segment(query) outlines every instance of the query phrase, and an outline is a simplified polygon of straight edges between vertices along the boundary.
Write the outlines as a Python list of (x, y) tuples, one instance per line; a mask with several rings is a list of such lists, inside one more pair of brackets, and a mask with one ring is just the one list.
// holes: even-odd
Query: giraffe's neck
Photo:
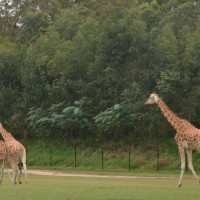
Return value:
[(164, 102), (163, 100), (159, 98), (158, 102), (157, 103), (164, 116), (166, 117), (168, 121), (172, 126), (173, 128), (177, 130), (178, 129), (180, 124), (181, 118), (176, 115)]
[(7, 131), (6, 131), (5, 127), (4, 129), (2, 125), (0, 128), (0, 132), (4, 140), (7, 141), (15, 140), (11, 133), (10, 133)]

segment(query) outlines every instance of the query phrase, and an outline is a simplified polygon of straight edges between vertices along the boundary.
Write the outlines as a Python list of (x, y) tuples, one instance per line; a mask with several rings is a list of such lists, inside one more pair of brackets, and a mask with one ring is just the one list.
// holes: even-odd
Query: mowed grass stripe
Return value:
[(13, 186), (7, 176), (5, 176), (2, 185), (0, 185), (1, 199), (12, 200), (19, 200), (23, 199), (34, 200), (55, 200), (121, 200), (180, 200), (194, 200), (199, 199), (200, 193), (200, 187), (194, 179), (190, 179), (184, 180), (184, 184), (182, 188), (176, 188), (177, 180), (176, 178), (168, 179), (126, 179), (104, 178), (70, 177), (41, 176), (36, 175), (30, 175), (29, 178), (30, 184), (25, 184)]

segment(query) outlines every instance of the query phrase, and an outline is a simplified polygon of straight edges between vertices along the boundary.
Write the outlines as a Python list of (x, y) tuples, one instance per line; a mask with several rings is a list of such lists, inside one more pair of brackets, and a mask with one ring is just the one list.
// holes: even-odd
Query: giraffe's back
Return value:
[(193, 126), (188, 126), (190, 127), (185, 127), (185, 128), (182, 132), (178, 132), (175, 137), (176, 142), (177, 144), (182, 146), (185, 149), (197, 150), (200, 151), (200, 129), (198, 129)]
[(17, 155), (23, 151), (24, 150), (24, 146), (22, 144), (15, 140), (11, 140), (13, 141), (7, 141), (5, 142), (9, 157), (10, 156), (12, 156)]

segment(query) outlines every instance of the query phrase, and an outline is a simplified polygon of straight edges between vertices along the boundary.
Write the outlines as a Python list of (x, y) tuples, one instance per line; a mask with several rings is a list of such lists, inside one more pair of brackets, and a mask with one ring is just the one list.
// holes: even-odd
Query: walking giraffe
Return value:
[[(9, 160), (8, 161), (13, 171), (13, 175), (12, 182), (14, 184), (18, 183), (16, 181), (16, 177), (18, 174), (18, 167), (19, 169), (18, 163), (18, 159), (21, 159), (22, 162), (25, 175), (26, 183), (28, 183), (27, 174), (26, 157), (26, 151), (25, 147), (12, 136), (12, 134), (7, 131), (6, 130), (0, 122), (0, 132), (5, 142), (6, 147), (7, 151), (7, 155)], [(20, 179), (20, 177), (18, 178)], [(20, 184), (20, 180), (19, 181)]]
[(159, 107), (163, 114), (167, 119), (168, 121), (176, 131), (175, 140), (178, 146), (178, 148), (181, 160), (181, 172), (179, 181), (177, 187), (179, 187), (182, 185), (182, 181), (185, 169), (185, 151), (186, 151), (188, 159), (188, 166), (189, 168), (192, 172), (194, 176), (197, 180), (198, 184), (200, 183), (200, 179), (199, 178), (194, 170), (192, 162), (192, 150), (195, 150), (200, 151), (200, 129), (198, 129), (186, 120), (179, 117), (172, 111), (156, 93), (152, 93), (145, 103), (145, 105), (152, 104), (156, 103)]

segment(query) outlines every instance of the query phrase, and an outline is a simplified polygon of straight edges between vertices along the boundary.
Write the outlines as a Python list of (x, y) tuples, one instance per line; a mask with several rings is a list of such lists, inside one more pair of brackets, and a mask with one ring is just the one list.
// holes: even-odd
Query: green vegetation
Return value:
[(166, 200), (197, 200), (200, 194), (199, 187), (196, 183), (194, 179), (188, 179), (184, 181), (184, 187), (180, 188), (176, 188), (177, 178), (159, 179), (123, 179), (119, 178), (115, 179), (111, 178), (91, 178), (69, 177), (59, 177), (39, 176), (35, 176), (31, 175), (33, 176), (29, 176), (30, 182), (29, 184), (24, 184), (16, 186), (11, 185), (8, 178), (4, 180), (3, 184), (1, 186), (1, 198), (8, 200), (15, 200), (26, 199), (33, 200), (40, 199), (47, 200), (52, 199), (63, 200), (67, 199), (72, 200), (76, 200), (80, 199), (85, 200), (91, 200), (95, 199), (100, 200), (104, 199), (107, 200), (113, 199), (118, 200), (131, 200), (129, 199), (138, 200), (157, 200), (161, 199)]
[(128, 145), (139, 145), (141, 141), (148, 143), (158, 138), (167, 140), (175, 135), (172, 129), (155, 106), (147, 109), (143, 103), (153, 90), (157, 91), (173, 111), (192, 122), (196, 126), (200, 125), (199, 121), (200, 111), (199, 101), (200, 97), (200, 69), (199, 65), (200, 37), (200, 6), (199, 2), (180, 0), (95, 0), (91, 1), (85, 0), (66, 0), (32, 1), (12, 1), (8, 5), (7, 0), (1, 0), (0, 6), (0, 121), (19, 139), (41, 139), (78, 140), (82, 142), (87, 140), (90, 145), (94, 143), (99, 145), (110, 142), (115, 143), (122, 142)]

